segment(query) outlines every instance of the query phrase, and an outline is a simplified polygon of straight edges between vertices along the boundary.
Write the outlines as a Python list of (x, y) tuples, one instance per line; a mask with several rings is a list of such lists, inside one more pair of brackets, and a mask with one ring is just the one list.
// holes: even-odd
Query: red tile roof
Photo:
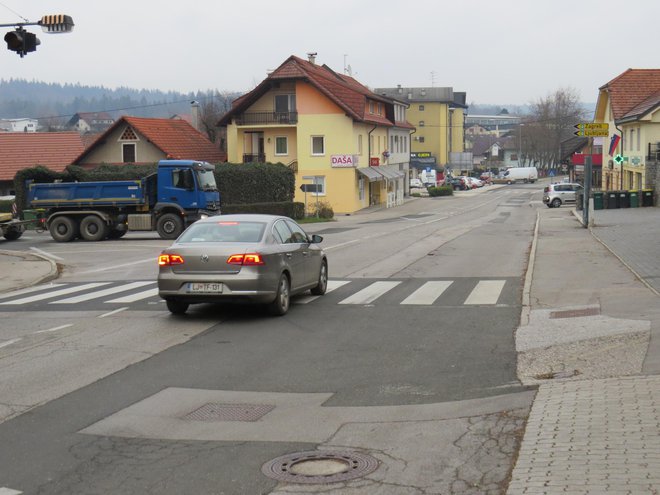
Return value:
[(58, 172), (63, 171), (84, 149), (82, 140), (78, 132), (36, 133), (0, 133), (0, 180), (13, 180), (16, 172), (23, 169), (41, 165)]
[(103, 145), (106, 137), (119, 127), (127, 124), (140, 134), (147, 138), (150, 142), (166, 155), (173, 159), (188, 159), (204, 161), (215, 163), (226, 161), (226, 155), (203, 134), (195, 129), (186, 120), (176, 119), (166, 119), (131, 117), (123, 116), (105, 132), (99, 136), (97, 140), (75, 159), (75, 163), (80, 163), (91, 150)]
[(656, 93), (660, 91), (660, 69), (629, 69), (601, 87), (600, 90), (608, 92), (611, 106), (615, 120), (622, 118), (637, 106)]
[(389, 104), (389, 100), (373, 92), (353, 78), (342, 74), (337, 73), (325, 65), (320, 66), (292, 55), (276, 69), (251, 92), (241, 97), (234, 102), (231, 110), (220, 119), (219, 125), (229, 123), (232, 116), (243, 111), (251, 105), (262, 95), (270, 89), (273, 81), (303, 79), (307, 81), (323, 94), (345, 111), (347, 115), (358, 121), (378, 124), (386, 126), (393, 126), (392, 122), (382, 115), (367, 113), (368, 99)]

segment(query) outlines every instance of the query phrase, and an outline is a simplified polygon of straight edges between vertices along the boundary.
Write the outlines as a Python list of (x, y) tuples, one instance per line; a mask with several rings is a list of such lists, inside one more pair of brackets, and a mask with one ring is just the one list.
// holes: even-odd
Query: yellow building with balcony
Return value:
[(593, 122), (609, 124), (609, 135), (603, 146), (603, 161), (602, 184), (604, 190), (636, 190), (656, 187), (656, 172), (660, 158), (660, 69), (629, 69), (598, 89), (599, 93)]
[(393, 100), (374, 93), (353, 78), (336, 72), (325, 65), (316, 65), (315, 54), (309, 54), (308, 61), (292, 55), (253, 90), (234, 101), (231, 110), (220, 119), (219, 126), (226, 127), (228, 161), (232, 163), (248, 163), (253, 162), (282, 163), (294, 169), (296, 180), (296, 201), (305, 202), (308, 209), (318, 201), (328, 202), (336, 213), (351, 213), (371, 205), (395, 206), (403, 201), (406, 172), (400, 165), (389, 165), (388, 130), (403, 123), (396, 121)]

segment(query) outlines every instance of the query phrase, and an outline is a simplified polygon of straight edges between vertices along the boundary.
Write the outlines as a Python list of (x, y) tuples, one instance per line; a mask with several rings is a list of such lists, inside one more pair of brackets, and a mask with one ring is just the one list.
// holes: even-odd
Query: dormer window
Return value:
[(369, 113), (374, 114), (374, 103), (373, 101), (369, 101)]

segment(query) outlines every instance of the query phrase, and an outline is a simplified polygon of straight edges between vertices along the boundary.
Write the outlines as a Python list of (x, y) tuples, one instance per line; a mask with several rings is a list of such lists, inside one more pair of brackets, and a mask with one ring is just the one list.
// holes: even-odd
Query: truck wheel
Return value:
[(69, 242), (76, 238), (78, 234), (78, 225), (72, 218), (64, 216), (59, 216), (51, 221), (49, 229), (51, 236), (56, 242)]
[(11, 241), (12, 240), (16, 240), (21, 237), (22, 233), (24, 233), (20, 230), (16, 229), (8, 229), (4, 234), (4, 238)]
[(183, 222), (179, 215), (168, 213), (160, 217), (157, 222), (157, 231), (160, 237), (164, 239), (176, 239), (180, 235), (183, 230)]
[(104, 221), (99, 217), (95, 215), (89, 215), (84, 217), (80, 224), (80, 234), (83, 239), (87, 241), (98, 241), (102, 240), (107, 236), (108, 228)]

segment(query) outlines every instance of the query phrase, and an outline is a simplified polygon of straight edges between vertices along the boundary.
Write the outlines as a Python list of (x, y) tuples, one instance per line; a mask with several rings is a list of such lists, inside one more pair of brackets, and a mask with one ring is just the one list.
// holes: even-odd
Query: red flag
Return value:
[(609, 153), (610, 156), (614, 156), (614, 153), (621, 139), (621, 135), (614, 134), (611, 138), (610, 144)]

